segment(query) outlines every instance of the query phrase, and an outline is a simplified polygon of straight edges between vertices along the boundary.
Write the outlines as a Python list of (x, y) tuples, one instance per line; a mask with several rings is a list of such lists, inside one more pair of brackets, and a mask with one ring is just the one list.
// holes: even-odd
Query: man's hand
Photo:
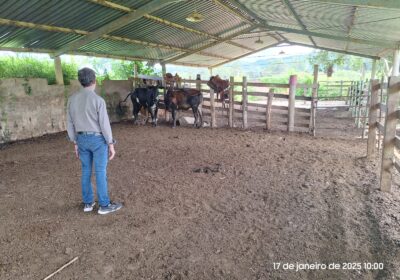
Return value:
[(109, 160), (112, 160), (114, 158), (115, 154), (114, 144), (109, 144)]
[(79, 159), (79, 155), (78, 146), (77, 144), (74, 144), (75, 156), (76, 154), (77, 159)]

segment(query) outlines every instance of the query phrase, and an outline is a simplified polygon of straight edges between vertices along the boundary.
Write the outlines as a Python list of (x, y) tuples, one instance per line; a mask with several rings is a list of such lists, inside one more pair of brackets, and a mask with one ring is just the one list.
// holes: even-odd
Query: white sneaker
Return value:
[(88, 203), (84, 204), (84, 208), (83, 211), (85, 212), (89, 212), (93, 211), (93, 207), (95, 206), (95, 202), (91, 202), (93, 203)]

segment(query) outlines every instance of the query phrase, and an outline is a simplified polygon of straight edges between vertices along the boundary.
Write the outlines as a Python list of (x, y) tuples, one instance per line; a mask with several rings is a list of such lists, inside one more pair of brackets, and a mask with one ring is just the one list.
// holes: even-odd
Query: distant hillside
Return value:
[[(312, 68), (309, 64), (307, 55), (296, 55), (294, 56), (285, 56), (265, 59), (261, 58), (253, 61), (245, 60), (238, 60), (214, 69), (213, 70), (214, 75), (218, 74), (222, 77), (227, 78), (230, 76), (246, 76), (250, 79), (256, 79), (260, 77), (272, 75), (276, 75), (290, 71), (301, 72), (305, 72), (312, 71)], [(176, 73), (185, 78), (195, 78), (198, 73), (204, 79), (209, 77), (209, 70), (205, 68), (184, 67), (182, 66), (168, 65), (167, 71), (174, 74)]]

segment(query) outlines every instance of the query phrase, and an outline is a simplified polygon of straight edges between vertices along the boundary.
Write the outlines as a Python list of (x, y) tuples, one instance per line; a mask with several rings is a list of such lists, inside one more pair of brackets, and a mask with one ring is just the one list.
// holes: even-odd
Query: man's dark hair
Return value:
[(80, 83), (83, 87), (87, 87), (93, 84), (96, 80), (96, 76), (94, 70), (86, 67), (84, 68), (83, 68), (78, 71), (78, 79)]

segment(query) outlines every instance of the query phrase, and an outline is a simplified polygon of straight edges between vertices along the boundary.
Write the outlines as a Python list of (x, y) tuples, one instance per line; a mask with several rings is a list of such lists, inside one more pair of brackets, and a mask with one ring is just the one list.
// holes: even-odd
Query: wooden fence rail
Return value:
[[(297, 130), (302, 131), (306, 128), (310, 132), (312, 131), (311, 127), (314, 122), (311, 110), (312, 97), (296, 95), (296, 88), (302, 88), (305, 92), (312, 89), (312, 85), (302, 84), (297, 84), (297, 80), (296, 76), (292, 76), (287, 84), (251, 82), (248, 82), (245, 76), (242, 81), (234, 81), (234, 77), (230, 77), (229, 100), (223, 103), (220, 99), (215, 99), (215, 92), (206, 85), (208, 81), (202, 80), (182, 79), (182, 83), (187, 87), (196, 87), (206, 94), (203, 98), (203, 115), (210, 119), (210, 123), (211, 127), (217, 127), (217, 120), (227, 122), (229, 127), (233, 127), (241, 120), (241, 127), (245, 129), (255, 125), (263, 124), (268, 130), (286, 125), (286, 130), (291, 131)], [(300, 100), (310, 103), (309, 108), (300, 108), (295, 106), (296, 102)], [(262, 98), (258, 101), (249, 101), (255, 98)], [(279, 100), (287, 100), (287, 106), (284, 101), (279, 102)], [(279, 93), (273, 90), (281, 89)], [(241, 101), (235, 100), (236, 96)], [(276, 102), (284, 104), (272, 104)]]
[[(369, 124), (367, 148), (367, 154), (368, 158), (373, 158), (376, 154), (376, 146), (380, 147), (380, 135), (383, 134), (383, 141), (381, 162), (380, 183), (380, 190), (391, 193), (392, 177), (393, 166), (400, 172), (400, 159), (396, 156), (395, 149), (400, 150), (400, 138), (396, 134), (396, 128), (400, 115), (399, 105), (400, 97), (400, 77), (390, 77), (388, 84), (374, 80), (371, 81), (371, 100), (369, 106)], [(387, 97), (383, 97), (383, 92), (386, 88)], [(384, 123), (383, 125), (380, 118), (384, 118)]]

